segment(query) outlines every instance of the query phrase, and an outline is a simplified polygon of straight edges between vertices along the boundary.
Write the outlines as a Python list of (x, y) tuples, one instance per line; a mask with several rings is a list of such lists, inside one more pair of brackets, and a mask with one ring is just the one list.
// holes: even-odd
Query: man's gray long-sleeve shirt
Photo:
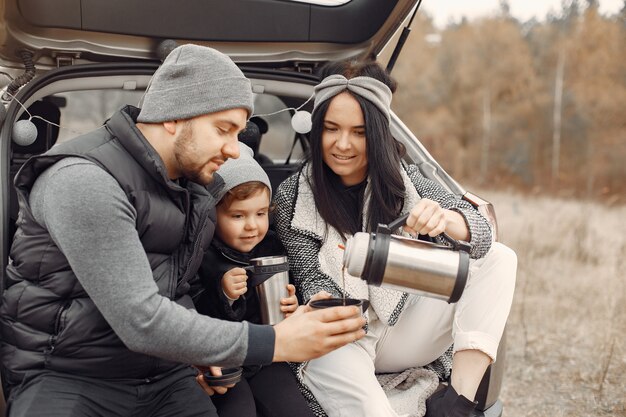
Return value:
[(136, 211), (115, 179), (98, 165), (81, 158), (65, 158), (48, 169), (37, 179), (31, 191), (30, 202), (34, 218), (48, 230), (53, 240), (66, 257), (78, 280), (111, 327), (129, 349), (175, 361), (199, 365), (234, 366), (244, 364), (266, 364), (272, 362), (275, 335), (272, 327), (253, 324), (221, 321), (197, 314), (160, 295), (146, 255), (136, 230)]

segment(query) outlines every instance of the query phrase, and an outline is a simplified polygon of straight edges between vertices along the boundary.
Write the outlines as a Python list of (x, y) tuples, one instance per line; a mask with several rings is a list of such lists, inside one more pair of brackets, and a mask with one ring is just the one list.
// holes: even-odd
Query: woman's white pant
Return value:
[(438, 358), (453, 344), (454, 351), (473, 349), (482, 351), (495, 361), (498, 346), (511, 306), (515, 283), (517, 260), (515, 253), (508, 247), (496, 242), (484, 258), (471, 261), (469, 278), (461, 299), (454, 305), (437, 299), (411, 295), (396, 325), (391, 327), (381, 322), (370, 308), (369, 332), (364, 338), (309, 362), (302, 371), (303, 379), (329, 417), (370, 417), (397, 417), (375, 376), (377, 372), (399, 372), (409, 368), (426, 365)]

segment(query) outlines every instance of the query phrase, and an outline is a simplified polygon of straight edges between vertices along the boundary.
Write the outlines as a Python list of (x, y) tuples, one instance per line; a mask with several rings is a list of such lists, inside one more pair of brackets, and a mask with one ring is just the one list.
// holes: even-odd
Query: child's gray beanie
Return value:
[(184, 119), (236, 108), (244, 108), (248, 113), (248, 118), (253, 112), (253, 95), (250, 82), (232, 60), (226, 55), (212, 48), (191, 44), (187, 44), (174, 48), (155, 73), (142, 100), (141, 110), (136, 122), (155, 123)]
[(228, 159), (219, 169), (217, 173), (224, 181), (224, 186), (219, 193), (217, 197), (219, 202), (228, 191), (239, 185), (249, 182), (258, 181), (264, 184), (268, 187), (271, 200), (272, 192), (272, 188), (271, 183), (267, 174), (259, 164), (253, 157), (253, 152), (251, 148), (239, 141), (240, 155), (238, 159)]

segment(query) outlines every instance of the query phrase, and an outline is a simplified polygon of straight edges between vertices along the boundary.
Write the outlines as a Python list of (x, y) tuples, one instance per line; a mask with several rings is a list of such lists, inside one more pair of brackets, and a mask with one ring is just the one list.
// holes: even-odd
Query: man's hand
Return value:
[(211, 367), (195, 366), (201, 372), (196, 376), (196, 380), (200, 386), (204, 389), (207, 394), (211, 396), (215, 394), (222, 394), (226, 393), (228, 389), (234, 387), (234, 384), (229, 385), (225, 386), (209, 386), (205, 380), (203, 374), (205, 372), (210, 372), (214, 376), (222, 376), (221, 367), (209, 366)]
[(348, 343), (354, 342), (364, 336), (365, 332), (362, 328), (365, 324), (365, 320), (361, 315), (360, 309), (354, 306), (336, 307), (313, 311), (309, 306), (305, 305), (300, 307), (289, 317), (274, 326), (276, 336), (273, 362), (285, 361), (300, 362), (319, 357)]
[(229, 299), (233, 300), (237, 300), (242, 295), (247, 292), (247, 281), (248, 277), (244, 268), (233, 268), (228, 271), (223, 275), (222, 280), (222, 288), (225, 294)]
[(285, 298), (282, 298), (280, 302), (281, 304), (280, 308), (286, 318), (293, 314), (296, 310), (298, 306), (298, 302), (297, 298), (295, 294), (296, 290), (294, 285), (288, 283), (287, 288), (289, 296)]

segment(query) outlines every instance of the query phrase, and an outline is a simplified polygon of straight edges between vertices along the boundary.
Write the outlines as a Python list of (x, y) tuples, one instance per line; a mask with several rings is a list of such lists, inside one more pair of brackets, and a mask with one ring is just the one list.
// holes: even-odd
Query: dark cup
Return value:
[(242, 372), (243, 371), (241, 367), (234, 368), (226, 368), (222, 369), (222, 376), (214, 376), (210, 372), (206, 372), (203, 374), (205, 382), (210, 386), (222, 386), (233, 385), (241, 380)]
[(308, 304), (311, 308), (316, 309), (322, 309), (334, 307), (345, 306), (358, 306), (361, 310), (361, 315), (363, 312), (363, 304), (364, 300), (359, 299), (347, 298), (329, 298), (325, 299), (310, 301)]

